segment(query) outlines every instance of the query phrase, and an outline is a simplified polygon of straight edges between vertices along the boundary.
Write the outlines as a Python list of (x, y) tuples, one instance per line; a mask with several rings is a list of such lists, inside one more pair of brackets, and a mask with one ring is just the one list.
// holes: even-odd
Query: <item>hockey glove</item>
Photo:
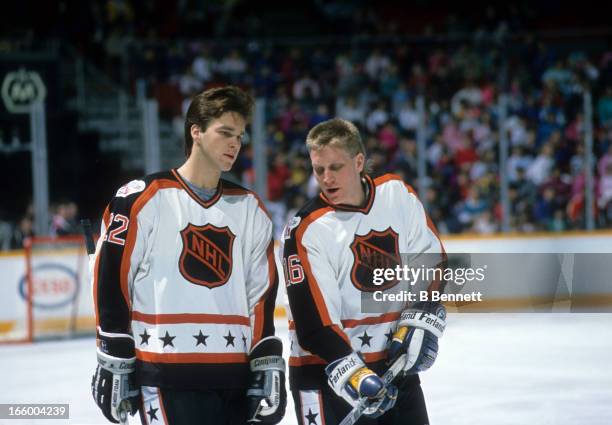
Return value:
[(135, 385), (134, 381), (135, 359), (134, 339), (128, 334), (105, 333), (98, 329), (98, 344), (97, 353), (98, 365), (91, 383), (93, 398), (107, 419), (114, 423), (127, 423), (127, 413), (134, 415), (138, 409), (138, 398), (140, 391)]
[(285, 412), (287, 397), (285, 386), (285, 363), (282, 357), (282, 341), (277, 337), (271, 336), (263, 339), (250, 351), (250, 364), (251, 374), (249, 388), (247, 392), (247, 423), (276, 424), (281, 421)]
[(442, 335), (446, 326), (446, 309), (442, 304), (435, 302), (418, 302), (408, 309), (402, 312), (394, 335), (388, 350), (388, 363), (392, 363), (400, 354), (407, 353), (407, 361), (403, 371), (407, 374), (414, 374), (428, 370), (432, 366), (436, 359), (438, 351), (438, 340)]
[(380, 377), (366, 366), (359, 353), (354, 352), (349, 355), (339, 359), (329, 364), (325, 370), (328, 377), (328, 383), (334, 392), (348, 402), (353, 408), (365, 400), (365, 408), (362, 414), (374, 418), (379, 417), (394, 406), (397, 398), (397, 389), (393, 384), (386, 385)]

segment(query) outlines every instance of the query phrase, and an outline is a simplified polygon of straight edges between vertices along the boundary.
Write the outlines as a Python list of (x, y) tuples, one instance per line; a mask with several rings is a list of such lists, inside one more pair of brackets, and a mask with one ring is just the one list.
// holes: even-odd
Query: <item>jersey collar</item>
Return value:
[(202, 200), (196, 193), (194, 193), (185, 181), (180, 175), (176, 168), (171, 170), (177, 180), (192, 199), (205, 208), (208, 208), (216, 203), (219, 199), (222, 193), (223, 188), (222, 185), (222, 180), (220, 179), (217, 186), (216, 191), (212, 197), (207, 201)]
[(369, 175), (365, 175), (364, 181), (365, 187), (365, 198), (364, 203), (360, 206), (353, 206), (342, 204), (334, 204), (321, 192), (319, 196), (326, 204), (333, 208), (337, 210), (343, 211), (360, 212), (364, 214), (368, 214), (373, 204), (375, 196), (375, 185), (372, 179)]

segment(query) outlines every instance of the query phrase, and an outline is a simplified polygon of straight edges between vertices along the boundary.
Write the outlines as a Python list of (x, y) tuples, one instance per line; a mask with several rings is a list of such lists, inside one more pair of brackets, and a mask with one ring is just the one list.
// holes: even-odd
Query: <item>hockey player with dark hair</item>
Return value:
[[(407, 309), (405, 303), (389, 303), (384, 314), (367, 314), (362, 309), (362, 295), (378, 290), (389, 291), (397, 282), (377, 287), (373, 285), (373, 264), (400, 264), (402, 253), (433, 256), (436, 264), (443, 264), (446, 258), (442, 244), (414, 191), (397, 176), (389, 174), (373, 179), (365, 171), (365, 151), (358, 129), (350, 122), (340, 119), (332, 119), (319, 124), (309, 131), (306, 142), (315, 176), (322, 193), (307, 203), (288, 224), (283, 233), (283, 264), (290, 309), (289, 326), (291, 343), (290, 382), (299, 425), (336, 425), (355, 410), (364, 411), (357, 424), (427, 425), (429, 421), (418, 373), (429, 368), (437, 356), (438, 342), (445, 325), (445, 311), (442, 305), (429, 302), (412, 304)], [(399, 377), (392, 382), (382, 375), (392, 365), (399, 364)]]
[(181, 167), (132, 181), (119, 189), (104, 213), (101, 231), (93, 263), (93, 289), (97, 326), (98, 366), (92, 381), (93, 398), (109, 421), (127, 423), (127, 415), (139, 410), (142, 424), (184, 424), (229, 425), (250, 423), (277, 424), (284, 415), (286, 396), (284, 384), (285, 365), (282, 356), (282, 343), (274, 334), (273, 314), (278, 282), (273, 256), (272, 221), (256, 194), (222, 178), (220, 173), (230, 170), (238, 155), (253, 103), (249, 95), (237, 87), (228, 86), (209, 90), (195, 96), (188, 110), (185, 125), (186, 161)]

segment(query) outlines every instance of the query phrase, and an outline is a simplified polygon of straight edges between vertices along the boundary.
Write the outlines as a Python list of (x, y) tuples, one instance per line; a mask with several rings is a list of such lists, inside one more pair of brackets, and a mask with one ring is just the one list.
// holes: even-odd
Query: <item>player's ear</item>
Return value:
[(198, 125), (194, 124), (192, 124), (190, 129), (190, 133), (194, 144), (195, 144), (199, 137), (201, 133), (201, 129)]
[(365, 161), (365, 157), (363, 153), (358, 153), (354, 158), (356, 168), (359, 173), (362, 173), (364, 169)]

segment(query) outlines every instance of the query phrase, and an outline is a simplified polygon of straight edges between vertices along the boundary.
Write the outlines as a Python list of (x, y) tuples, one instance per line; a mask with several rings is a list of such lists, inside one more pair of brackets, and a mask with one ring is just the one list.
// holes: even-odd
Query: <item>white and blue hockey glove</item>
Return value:
[(249, 356), (251, 373), (249, 388), (247, 392), (247, 423), (276, 424), (282, 420), (286, 409), (287, 395), (285, 387), (285, 363), (282, 357), (282, 341), (277, 337), (271, 336), (261, 340), (252, 349)]
[(365, 399), (366, 407), (362, 414), (374, 418), (379, 417), (394, 406), (397, 399), (397, 389), (393, 384), (386, 385), (379, 376), (366, 366), (359, 353), (354, 352), (349, 355), (333, 362), (328, 365), (325, 370), (328, 377), (328, 383), (334, 392), (348, 402), (353, 408)]
[(446, 326), (446, 308), (438, 302), (417, 302), (410, 308), (402, 312), (388, 350), (388, 363), (391, 363), (402, 354), (407, 353), (407, 360), (404, 370), (404, 374), (415, 374), (428, 370), (436, 360), (438, 351), (438, 339), (442, 336)]
[(135, 358), (134, 340), (131, 335), (125, 334), (107, 333), (98, 329), (98, 344), (97, 353), (98, 365), (91, 384), (93, 398), (107, 419), (114, 423), (127, 424), (127, 413), (134, 415), (138, 409), (138, 399), (140, 392), (134, 382)]

